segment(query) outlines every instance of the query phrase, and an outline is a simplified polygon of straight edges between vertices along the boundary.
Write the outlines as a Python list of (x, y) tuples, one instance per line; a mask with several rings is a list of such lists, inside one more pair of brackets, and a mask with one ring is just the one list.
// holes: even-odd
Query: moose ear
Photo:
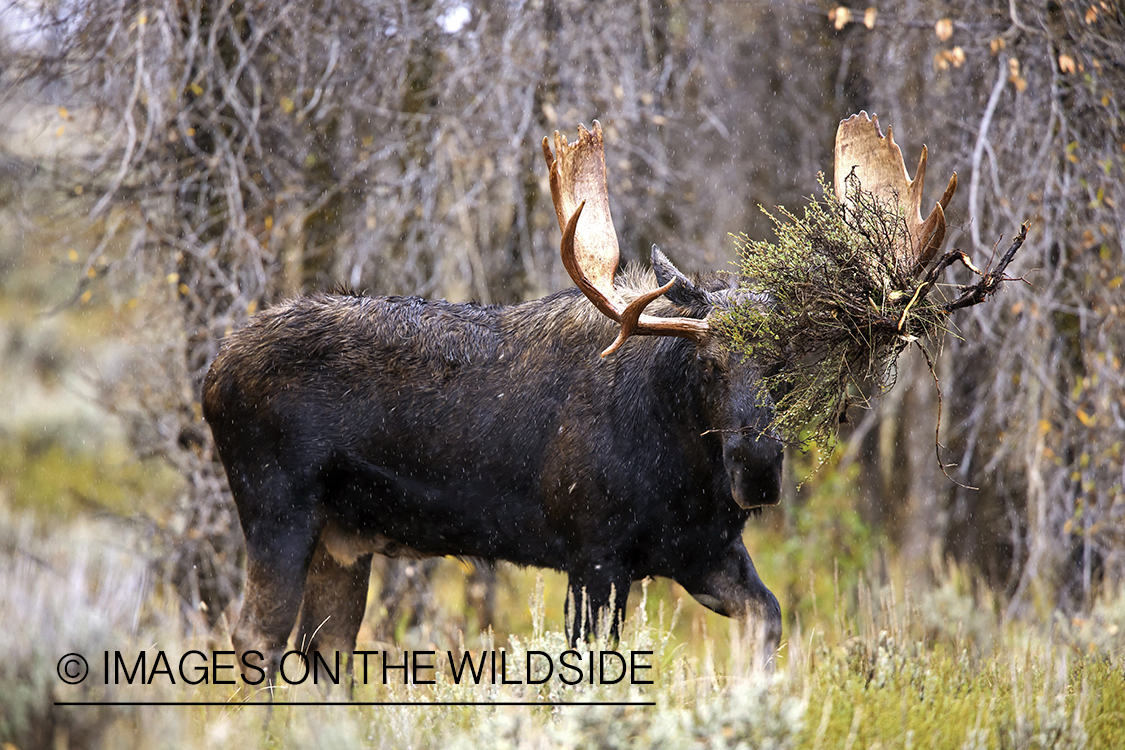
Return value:
[(658, 285), (662, 286), (673, 280), (676, 282), (664, 296), (675, 305), (694, 311), (711, 304), (711, 300), (705, 290), (701, 289), (674, 266), (655, 244), (652, 246), (651, 261)]

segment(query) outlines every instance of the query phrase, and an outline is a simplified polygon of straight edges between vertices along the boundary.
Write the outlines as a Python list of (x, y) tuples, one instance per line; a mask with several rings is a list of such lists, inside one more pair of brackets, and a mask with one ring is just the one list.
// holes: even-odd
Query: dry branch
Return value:
[[(1026, 239), (1028, 226), (1026, 222), (1021, 226), (1021, 230), (994, 270), (984, 273), (982, 279), (975, 285), (962, 287), (962, 293), (954, 300), (943, 306), (944, 311), (951, 313), (956, 310), (976, 305), (986, 301), (987, 297), (997, 291), (1002, 284), (1010, 279), (1005, 276), (1005, 270)], [(972, 270), (976, 271), (964, 254), (958, 251), (952, 251), (942, 258), (943, 264), (949, 256), (954, 256), (950, 261), (960, 259)], [(940, 273), (948, 263), (943, 266), (939, 263), (935, 268), (935, 272)]]

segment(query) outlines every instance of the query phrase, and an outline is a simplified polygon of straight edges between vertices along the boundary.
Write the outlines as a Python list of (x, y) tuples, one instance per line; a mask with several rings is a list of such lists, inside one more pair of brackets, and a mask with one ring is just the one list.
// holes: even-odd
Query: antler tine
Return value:
[(882, 201), (892, 202), (903, 210), (907, 228), (907, 247), (898, 248), (899, 256), (907, 260), (914, 274), (921, 272), (937, 251), (944, 239), (946, 227), (944, 212), (956, 190), (957, 176), (953, 174), (942, 197), (924, 220), (920, 211), (928, 154), (924, 145), (913, 180), (907, 172), (900, 148), (894, 140), (892, 128), (888, 128), (885, 138), (881, 133), (876, 116), (869, 117), (864, 111), (840, 122), (835, 147), (834, 188), (837, 196), (848, 208), (853, 208), (844, 183), (852, 171), (858, 177), (861, 190), (870, 193)]
[(550, 174), (550, 184), (557, 217), (563, 236), (560, 249), (564, 266), (577, 286), (603, 314), (622, 325), (617, 341), (601, 353), (603, 357), (615, 351), (631, 334), (654, 335), (672, 335), (696, 339), (703, 337), (709, 329), (706, 321), (692, 318), (661, 318), (643, 314), (644, 306), (671, 288), (671, 284), (649, 292), (627, 304), (612, 285), (619, 261), (619, 247), (610, 212), (605, 177), (604, 148), (600, 123), (595, 119), (592, 132), (579, 125), (578, 140), (572, 144), (558, 130), (554, 134), (554, 154), (547, 138), (543, 138), (542, 149)]

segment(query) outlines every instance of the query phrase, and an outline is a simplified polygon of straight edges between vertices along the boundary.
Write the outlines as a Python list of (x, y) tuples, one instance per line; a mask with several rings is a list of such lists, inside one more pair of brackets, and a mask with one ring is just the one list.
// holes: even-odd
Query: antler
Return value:
[(877, 117), (869, 118), (865, 110), (860, 113), (840, 122), (835, 143), (834, 187), (837, 198), (853, 209), (845, 187), (845, 181), (854, 170), (861, 189), (884, 201), (893, 201), (904, 212), (909, 247), (899, 249), (900, 256), (910, 261), (914, 275), (922, 271), (940, 247), (944, 239), (946, 228), (944, 212), (957, 188), (957, 174), (953, 174), (942, 197), (924, 221), (920, 212), (927, 159), (927, 148), (923, 146), (914, 180), (907, 174), (901, 150), (894, 140), (891, 127), (885, 137), (881, 134)]
[(563, 232), (560, 249), (564, 266), (577, 286), (601, 312), (622, 326), (616, 341), (602, 353), (603, 357), (617, 350), (630, 335), (670, 335), (699, 340), (710, 330), (706, 321), (692, 318), (663, 318), (643, 314), (644, 307), (674, 286), (675, 280), (644, 294), (627, 304), (612, 285), (619, 261), (619, 247), (610, 212), (605, 176), (604, 148), (600, 123), (594, 120), (592, 133), (579, 124), (577, 141), (569, 145), (565, 136), (555, 130), (553, 155), (547, 136), (542, 141), (543, 154), (550, 172), (550, 186), (560, 228)]

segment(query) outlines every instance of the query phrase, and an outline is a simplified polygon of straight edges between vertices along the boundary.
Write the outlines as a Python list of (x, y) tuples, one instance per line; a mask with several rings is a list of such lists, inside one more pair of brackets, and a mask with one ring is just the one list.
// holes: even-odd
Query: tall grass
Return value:
[[(107, 684), (101, 678), (103, 652), (146, 653), (150, 667), (161, 649), (171, 662), (192, 648), (207, 652), (230, 649), (224, 633), (185, 634), (159, 588), (151, 584), (140, 541), (110, 522), (85, 518), (58, 524), (49, 536), (36, 535), (29, 521), (0, 517), (0, 647), (0, 741), (19, 747), (202, 747), (539, 748), (631, 747), (896, 748), (1064, 748), (1125, 746), (1125, 681), (1121, 651), (1125, 634), (1125, 595), (1108, 596), (1086, 618), (1002, 623), (999, 604), (960, 567), (944, 567), (933, 586), (895, 584), (897, 570), (883, 580), (864, 576), (840, 587), (830, 604), (792, 626), (771, 664), (763, 666), (741, 625), (707, 615), (663, 582), (637, 587), (620, 643), (590, 647), (650, 652), (652, 685), (630, 684), (456, 685), (448, 669), (436, 669), (434, 685), (371, 682), (354, 688), (353, 701), (409, 702), (417, 705), (239, 705), (264, 696), (248, 686), (171, 684), (161, 677), (149, 685)], [(452, 652), (504, 649), (510, 664), (523, 664), (527, 650), (558, 654), (566, 649), (564, 626), (549, 603), (561, 582), (532, 571), (508, 571), (513, 631), (446, 640), (444, 628), (408, 631), (398, 645), (361, 641), (360, 648), (387, 652), (400, 664), (402, 650)], [(278, 693), (277, 701), (348, 701), (348, 689), (305, 684)], [(73, 687), (56, 676), (57, 660), (69, 652), (84, 653), (91, 665), (91, 679)], [(57, 706), (56, 701), (215, 702), (210, 706)], [(648, 705), (500, 705), (504, 702), (654, 702)], [(485, 706), (431, 704), (463, 701), (491, 703)]]

